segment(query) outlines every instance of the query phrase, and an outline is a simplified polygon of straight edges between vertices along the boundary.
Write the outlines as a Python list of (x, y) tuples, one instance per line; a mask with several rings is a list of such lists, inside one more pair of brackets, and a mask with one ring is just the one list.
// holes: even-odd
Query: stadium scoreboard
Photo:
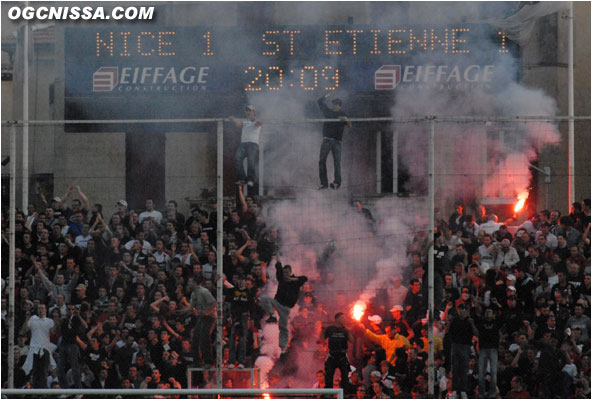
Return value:
[(327, 26), (313, 25), (251, 28), (235, 27), (160, 27), (146, 26), (95, 28), (66, 28), (65, 36), (66, 98), (97, 96), (114, 97), (136, 95), (205, 96), (208, 92), (229, 93), (306, 91), (318, 94), (341, 89), (353, 92), (391, 91), (400, 85), (421, 85), (429, 82), (450, 85), (481, 85), (494, 83), (494, 65), (514, 49), (503, 33), (486, 24), (460, 24), (445, 26), (401, 26), (383, 27), (364, 25)]

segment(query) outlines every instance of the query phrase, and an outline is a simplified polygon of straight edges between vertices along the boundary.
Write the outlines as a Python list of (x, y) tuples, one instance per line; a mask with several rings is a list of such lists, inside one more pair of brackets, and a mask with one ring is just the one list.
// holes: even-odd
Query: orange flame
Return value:
[(518, 195), (518, 201), (515, 206), (514, 208), (514, 212), (517, 213), (523, 208), (527, 199), (528, 195), (528, 193), (523, 192)]
[(261, 398), (266, 399), (271, 399), (271, 397), (269, 393), (263, 393), (263, 397)]
[(519, 212), (523, 207), (525, 203), (526, 199), (519, 199), (514, 208), (514, 212)]
[(352, 316), (356, 321), (360, 321), (365, 312), (366, 306), (366, 304), (360, 300), (361, 301), (357, 301), (353, 307), (352, 312)]

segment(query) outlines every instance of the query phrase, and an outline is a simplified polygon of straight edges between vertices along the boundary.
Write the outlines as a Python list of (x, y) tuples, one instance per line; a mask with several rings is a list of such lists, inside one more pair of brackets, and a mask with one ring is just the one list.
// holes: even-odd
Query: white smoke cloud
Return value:
[[(419, 201), (410, 208), (410, 202), (396, 198), (382, 198), (371, 208), (379, 223), (373, 232), (366, 219), (350, 205), (350, 197), (359, 183), (351, 180), (352, 173), (344, 168), (355, 156), (356, 149), (346, 154), (347, 139), (368, 132), (346, 131), (342, 161), (344, 184), (340, 191), (314, 191), (318, 178), (318, 157), (321, 140), (321, 125), (306, 123), (277, 123), (281, 120), (295, 121), (320, 116), (313, 94), (295, 89), (289, 93), (265, 92), (248, 93), (248, 102), (255, 105), (264, 124), (263, 133), (265, 144), (265, 186), (272, 195), (291, 195), (291, 199), (275, 203), (265, 210), (267, 221), (279, 229), (282, 240), (282, 262), (292, 265), (295, 274), (318, 278), (321, 274), (322, 256), (332, 241), (336, 249), (327, 265), (324, 281), (315, 286), (316, 294), (329, 308), (327, 322), (335, 311), (349, 312), (349, 307), (358, 299), (369, 301), (408, 265), (407, 246), (410, 239), (418, 230), (427, 228), (426, 203)], [(528, 186), (529, 176), (528, 164), (544, 145), (558, 142), (557, 128), (547, 123), (489, 123), (485, 121), (468, 123), (438, 123), (436, 164), (441, 182), (437, 197), (441, 203), (458, 196), (476, 198), (481, 196), (514, 197)], [(401, 86), (396, 89), (392, 116), (441, 116), (552, 115), (557, 111), (554, 101), (539, 90), (526, 88), (517, 82), (517, 61), (508, 55), (496, 58), (494, 83), (487, 88), (446, 85), (418, 90)], [(442, 23), (477, 21), (488, 16), (488, 10), (507, 15), (508, 5), (459, 3), (437, 4), (381, 4), (375, 8), (369, 4), (364, 14), (376, 17), (375, 23), (412, 25), (416, 21)], [(399, 156), (411, 172), (410, 189), (418, 192), (425, 191), (427, 179), (427, 121), (414, 123), (398, 123), (391, 126), (399, 135)], [(298, 370), (293, 378), (295, 387), (310, 387), (315, 373), (322, 365), (312, 357), (313, 350), (297, 347), (290, 350), (296, 353)], [(264, 326), (263, 355), (255, 362), (263, 371), (264, 380), (278, 358), (277, 328)], [(294, 21), (319, 22), (327, 23), (324, 7), (307, 5), (294, 14)], [(418, 65), (454, 65), (456, 60), (423, 55), (410, 62)], [(362, 176), (368, 177), (369, 165), (358, 156), (354, 168)], [(482, 47), (473, 50), (474, 60), (467, 63), (482, 64), (480, 57), (492, 49)], [(348, 92), (334, 94), (343, 99), (345, 111), (355, 116), (355, 110), (348, 110)], [(502, 142), (498, 133), (503, 130), (507, 140)], [(332, 175), (331, 158), (328, 162), (329, 179)], [(377, 12), (377, 9), (390, 9), (398, 12)]]
[[(527, 191), (530, 179), (529, 163), (535, 160), (539, 151), (545, 146), (558, 144), (560, 136), (557, 128), (553, 123), (542, 121), (488, 122), (488, 117), (505, 116), (552, 116), (556, 114), (557, 108), (555, 101), (542, 90), (529, 88), (517, 81), (517, 60), (507, 55), (498, 59), (493, 68), (494, 72), (492, 84), (477, 87), (439, 83), (433, 77), (425, 82), (422, 89), (412, 86), (396, 88), (396, 102), (391, 111), (394, 116), (484, 117), (482, 122), (445, 121), (435, 123), (435, 154), (437, 198), (441, 202), (464, 199), (479, 199), (485, 196), (515, 198), (520, 193)], [(414, 123), (403, 123), (393, 124), (393, 129), (399, 132), (402, 162), (409, 167), (411, 177), (408, 188), (413, 192), (425, 192), (427, 187), (427, 161), (428, 121)], [(488, 52), (487, 47), (472, 50), (464, 63), (482, 65), (480, 58)], [(456, 65), (456, 57), (449, 56), (430, 61), (430, 65)], [(418, 57), (415, 64), (425, 61), (424, 57)]]

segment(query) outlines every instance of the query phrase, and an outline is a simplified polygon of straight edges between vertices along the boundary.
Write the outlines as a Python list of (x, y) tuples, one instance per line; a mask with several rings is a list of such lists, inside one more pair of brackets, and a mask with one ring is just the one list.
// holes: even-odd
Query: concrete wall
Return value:
[(198, 199), (203, 188), (216, 191), (216, 134), (205, 132), (167, 132), (166, 136), (165, 159), (165, 185), (166, 201), (173, 200), (177, 201), (180, 212), (187, 216), (190, 210), (189, 202), (185, 198)]
[[(38, 120), (52, 120), (52, 116), (50, 104), (50, 85), (55, 79), (53, 46), (40, 49), (36, 51), (30, 67), (31, 86), (29, 95), (31, 99), (29, 113), (30, 117)], [(30, 161), (30, 173), (51, 173), (54, 167), (56, 154), (60, 154), (60, 150), (55, 148), (55, 136), (58, 129), (54, 126), (30, 126), (30, 134), (29, 151), (31, 156)]]
[[(1, 119), (4, 120), (10, 119), (13, 114), (12, 105), (12, 96), (7, 95), (3, 95), (1, 98)], [(7, 94), (12, 92), (13, 82), (11, 81), (1, 81), (1, 90), (3, 94)]]
[[(541, 88), (557, 101), (557, 115), (568, 115), (568, 20), (562, 16), (567, 15), (567, 11), (548, 17), (538, 25), (531, 41), (525, 49), (523, 56), (523, 83), (531, 87)], [(534, 172), (538, 188), (538, 208), (557, 208), (563, 212), (568, 211), (568, 123), (557, 124), (562, 136), (557, 146), (549, 147), (539, 153), (538, 167), (550, 166), (551, 170), (551, 184), (544, 183), (544, 174)], [(575, 100), (574, 107), (576, 116), (590, 116), (590, 4), (586, 2), (574, 2), (574, 74)], [(575, 202), (590, 197), (590, 122), (575, 122)]]
[[(28, 105), (29, 119), (42, 120), (53, 119), (49, 102), (50, 85), (55, 81), (54, 64), (54, 45), (44, 44), (35, 47), (29, 62), (29, 100)], [(54, 172), (54, 164), (56, 152), (54, 144), (56, 128), (49, 126), (29, 126), (29, 152), (28, 165), (30, 174), (50, 174)], [(13, 60), (13, 81), (2, 82), (2, 120), (21, 120), (23, 116), (23, 59), (19, 52)], [(17, 160), (17, 183), (16, 200), (19, 207), (23, 205), (21, 184), (18, 179), (21, 174), (23, 163), (23, 127), (17, 127)], [(10, 130), (2, 126), (2, 155), (8, 155), (10, 151)], [(9, 173), (10, 165), (2, 166), (2, 173)]]
[[(590, 85), (591, 79), (591, 23), (590, 19), (591, 15), (590, 2), (573, 2), (575, 18), (574, 23), (574, 48), (578, 50), (574, 52), (574, 61), (575, 115), (589, 116), (591, 109), (591, 89)], [(579, 122), (575, 124), (575, 138), (576, 148), (575, 157), (576, 173), (575, 192), (576, 200), (591, 197), (591, 146), (591, 130), (590, 121), (585, 122)]]
[(62, 133), (56, 137), (56, 148), (60, 150), (55, 154), (54, 181), (56, 195), (61, 196), (67, 192), (69, 185), (79, 185), (88, 198), (91, 204), (102, 203), (105, 216), (109, 216), (117, 210), (116, 202), (121, 199), (125, 199), (125, 133), (115, 132), (113, 133)]
[[(3, 159), (10, 154), (10, 128), (3, 126), (1, 128), (1, 158)], [(12, 115), (12, 96), (2, 95), (4, 96), (0, 96), (1, 106), (1, 119), (6, 120), (11, 119)], [(1, 81), (1, 89), (2, 93), (10, 93), (12, 90), (13, 81)], [(2, 166), (2, 173), (9, 173), (10, 166)]]

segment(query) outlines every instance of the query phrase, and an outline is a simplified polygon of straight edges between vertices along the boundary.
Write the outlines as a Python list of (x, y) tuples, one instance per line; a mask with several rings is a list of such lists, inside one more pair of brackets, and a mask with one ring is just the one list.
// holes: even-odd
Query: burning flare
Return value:
[(514, 209), (514, 213), (518, 213), (524, 206), (526, 199), (527, 201), (528, 194), (527, 192), (523, 192), (518, 195), (518, 201), (515, 206)]
[(354, 305), (352, 309), (352, 316), (356, 321), (360, 321), (365, 312), (366, 307), (365, 303), (359, 300)]

